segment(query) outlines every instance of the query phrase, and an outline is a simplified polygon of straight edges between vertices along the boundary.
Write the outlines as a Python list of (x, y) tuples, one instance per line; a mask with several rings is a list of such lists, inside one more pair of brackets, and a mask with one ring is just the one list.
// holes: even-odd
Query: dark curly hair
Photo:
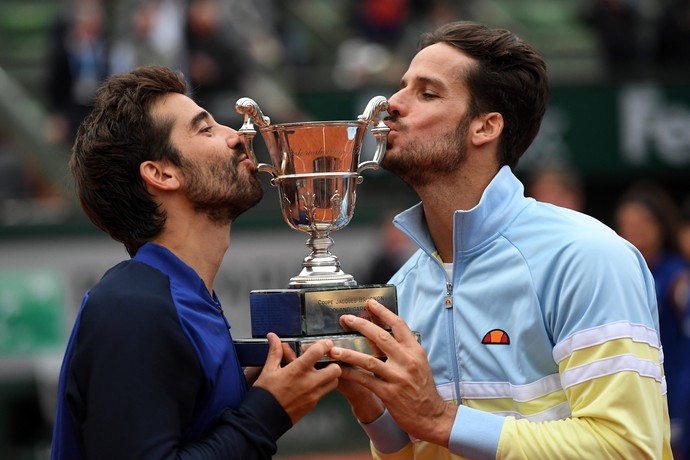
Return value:
[(169, 93), (187, 94), (187, 85), (181, 74), (162, 66), (147, 66), (110, 77), (99, 89), (95, 98), (93, 110), (80, 125), (72, 152), (70, 167), (74, 179), (79, 200), (84, 211), (94, 224), (107, 233), (114, 239), (123, 243), (128, 253), (133, 256), (144, 243), (161, 232), (165, 223), (166, 216), (148, 192), (139, 172), (140, 163), (149, 160), (157, 161), (165, 160), (180, 167), (180, 153), (170, 144), (170, 136), (173, 120), (152, 117), (152, 106), (159, 99)]

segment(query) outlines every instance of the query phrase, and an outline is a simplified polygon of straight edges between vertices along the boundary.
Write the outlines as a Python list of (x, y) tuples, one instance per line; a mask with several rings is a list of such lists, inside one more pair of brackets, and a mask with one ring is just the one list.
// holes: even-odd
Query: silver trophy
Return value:
[[(381, 95), (370, 100), (362, 114), (352, 121), (329, 121), (290, 123), (271, 125), (269, 118), (263, 114), (257, 103), (249, 98), (240, 98), (236, 104), (236, 110), (245, 117), (239, 132), (246, 150), (261, 171), (272, 174), (271, 184), (278, 189), (283, 217), (289, 226), (308, 235), (306, 245), (310, 252), (303, 260), (301, 272), (291, 278), (286, 288), (250, 291), (250, 306), (252, 338), (235, 340), (241, 365), (263, 365), (267, 352), (266, 333), (275, 332), (299, 355), (313, 343), (326, 337), (330, 338), (339, 346), (375, 354), (363, 336), (343, 330), (339, 323), (340, 315), (353, 314), (372, 320), (363, 305), (367, 298), (374, 298), (397, 314), (397, 299), (394, 285), (375, 285), (359, 286), (353, 277), (342, 270), (338, 258), (329, 251), (333, 243), (330, 233), (346, 227), (353, 215), (356, 198), (356, 185), (363, 181), (362, 171), (378, 168), (385, 153), (389, 129), (379, 118), (379, 114), (387, 110), (387, 100)], [(272, 165), (258, 162), (253, 146), (257, 125), (269, 151)], [(360, 152), (369, 124), (376, 141), (376, 149), (372, 160), (360, 162)]]

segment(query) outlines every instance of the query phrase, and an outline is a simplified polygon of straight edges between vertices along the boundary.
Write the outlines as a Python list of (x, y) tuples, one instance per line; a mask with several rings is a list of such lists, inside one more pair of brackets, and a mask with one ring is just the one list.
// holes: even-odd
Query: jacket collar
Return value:
[[(479, 202), (476, 206), (468, 210), (456, 210), (454, 214), (454, 249), (456, 253), (471, 250), (495, 238), (505, 229), (530, 201), (524, 198), (524, 188), (522, 184), (512, 172), (509, 166), (503, 166), (485, 189)], [(394, 220), (395, 225), (409, 236), (425, 251), (431, 256), (436, 250), (428, 230), (421, 202), (414, 206), (396, 216)]]
[(153, 267), (165, 274), (173, 280), (181, 283), (206, 300), (207, 302), (218, 303), (215, 291), (212, 296), (206, 288), (204, 283), (195, 270), (190, 267), (169, 250), (163, 246), (151, 242), (147, 242), (139, 248), (133, 259)]

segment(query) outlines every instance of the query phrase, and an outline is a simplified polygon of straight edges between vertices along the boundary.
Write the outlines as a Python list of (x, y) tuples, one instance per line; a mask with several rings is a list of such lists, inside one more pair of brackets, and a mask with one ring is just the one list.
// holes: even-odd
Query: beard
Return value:
[(230, 158), (226, 161), (199, 163), (183, 160), (183, 170), (186, 181), (185, 190), (187, 197), (193, 205), (196, 212), (206, 215), (211, 221), (220, 225), (226, 225), (232, 223), (238, 216), (258, 203), (263, 195), (263, 189), (259, 180), (256, 175), (256, 171), (245, 167), (238, 168), (238, 163), (235, 158)]
[[(412, 188), (426, 186), (445, 174), (456, 171), (465, 161), (467, 154), (466, 141), (471, 118), (466, 115), (455, 129), (435, 139), (417, 139), (410, 142), (393, 156), (389, 154), (385, 155), (380, 165), (397, 176)], [(398, 132), (404, 133), (407, 131), (407, 127), (395, 118), (391, 118), (397, 125)], [(389, 144), (389, 149), (394, 146)]]

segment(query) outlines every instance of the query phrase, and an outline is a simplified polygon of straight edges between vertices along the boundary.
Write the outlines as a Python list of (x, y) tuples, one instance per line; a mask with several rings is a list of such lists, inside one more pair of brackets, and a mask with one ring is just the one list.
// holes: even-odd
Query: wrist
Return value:
[(428, 430), (426, 430), (428, 437), (420, 438), (431, 443), (443, 446), (449, 446), (450, 438), (452, 430), (458, 410), (458, 406), (452, 403), (445, 402), (444, 410), (436, 416), (430, 417)]
[(377, 420), (384, 412), (385, 408), (381, 402), (376, 398), (368, 398), (369, 400), (365, 402), (360, 400), (357, 404), (352, 404), (352, 410), (353, 414), (360, 423), (367, 424)]

